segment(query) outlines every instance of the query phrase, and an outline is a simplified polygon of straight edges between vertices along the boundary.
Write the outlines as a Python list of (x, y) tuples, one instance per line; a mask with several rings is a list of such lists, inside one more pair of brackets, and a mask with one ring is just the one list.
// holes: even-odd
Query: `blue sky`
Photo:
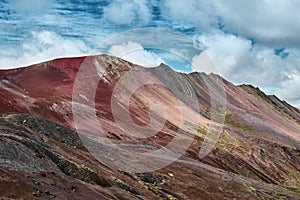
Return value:
[[(110, 1), (80, 0), (0, 0), (0, 68), (10, 68), (27, 65), (59, 57), (86, 55), (94, 53), (100, 43), (124, 31), (129, 31), (136, 28), (155, 27), (162, 27), (182, 34), (198, 45), (198, 52), (185, 51), (177, 46), (175, 51), (184, 58), (189, 56), (189, 59), (176, 59), (166, 52), (149, 49), (141, 43), (133, 40), (128, 43), (117, 44), (107, 51), (112, 54), (122, 53), (120, 49), (125, 53), (133, 48), (138, 49), (137, 53), (124, 55), (124, 58), (140, 64), (144, 62), (150, 66), (163, 62), (169, 64), (179, 71), (193, 71), (217, 72), (225, 78), (236, 84), (247, 83), (258, 86), (268, 93), (273, 93), (292, 104), (300, 107), (300, 33), (300, 2), (296, 0), (257, 0), (247, 1), (229, 0), (225, 1), (217, 0), (208, 1), (200, 0), (175, 0), (171, 1), (163, 0), (116, 0)], [(218, 70), (216, 71), (208, 67), (196, 68), (189, 66), (189, 62), (195, 66), (209, 66), (203, 55), (210, 58)]]

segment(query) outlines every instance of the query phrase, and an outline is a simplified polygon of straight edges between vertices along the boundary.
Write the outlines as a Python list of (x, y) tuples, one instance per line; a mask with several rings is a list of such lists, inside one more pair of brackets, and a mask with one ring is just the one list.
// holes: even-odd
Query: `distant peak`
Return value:
[(161, 64), (157, 66), (157, 68), (161, 68), (166, 70), (170, 70), (174, 71), (169, 65), (162, 63)]

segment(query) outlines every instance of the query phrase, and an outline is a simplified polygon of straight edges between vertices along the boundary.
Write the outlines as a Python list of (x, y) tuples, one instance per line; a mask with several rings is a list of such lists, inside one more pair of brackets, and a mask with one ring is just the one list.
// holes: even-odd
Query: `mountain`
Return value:
[(0, 71), (0, 151), (0, 198), (17, 199), (198, 199), (300, 199), (300, 110), (279, 99), (275, 96), (269, 96), (251, 85), (236, 86), (217, 75), (194, 72), (190, 74), (176, 72), (166, 65), (162, 64), (155, 68), (144, 68), (116, 57), (105, 55), (58, 59), (22, 68)]

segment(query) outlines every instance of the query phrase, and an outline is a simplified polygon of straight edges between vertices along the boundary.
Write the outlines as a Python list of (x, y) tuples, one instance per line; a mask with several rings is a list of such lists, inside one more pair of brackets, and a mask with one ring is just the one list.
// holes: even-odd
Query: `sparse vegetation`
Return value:
[(216, 154), (220, 151), (218, 150), (220, 149), (216, 148), (212, 150), (213, 154)]
[(87, 171), (92, 172), (94, 171), (88, 166), (83, 164), (81, 167), (82, 168)]
[(170, 194), (168, 194), (167, 197), (168, 200), (177, 200), (177, 198)]
[(120, 184), (124, 184), (124, 183), (121, 179), (115, 178), (117, 177), (112, 176), (112, 179), (115, 183)]
[(248, 192), (249, 192), (260, 200), (266, 200), (264, 197), (258, 194), (256, 189), (253, 187), (244, 183), (243, 185), (247, 188)]
[(197, 128), (197, 132), (203, 135), (206, 135), (207, 134), (207, 130), (205, 128), (198, 126)]
[(145, 189), (149, 189), (149, 187), (142, 181), (140, 180), (138, 181), (140, 185), (142, 185)]
[(41, 194), (37, 193), (33, 193), (32, 196), (37, 198), (41, 197)]
[(251, 186), (244, 185), (246, 186), (248, 191), (254, 195), (257, 196), (256, 191), (256, 189)]
[(203, 135), (206, 135), (207, 133), (207, 129), (204, 127), (199, 126), (191, 123), (192, 122), (186, 121), (184, 121), (184, 124), (195, 130), (199, 133)]
[(288, 190), (292, 192), (291, 193), (295, 195), (300, 197), (300, 188), (295, 188), (291, 187), (287, 189), (290, 189)]
[(33, 180), (32, 179), (32, 183), (36, 185), (41, 185), (39, 181)]
[(56, 198), (57, 196), (56, 195), (51, 193), (48, 191), (46, 191), (45, 194), (51, 198)]
[(47, 140), (44, 140), (45, 143), (51, 146), (52, 144), (53, 146), (53, 142), (49, 140), (45, 139)]
[(257, 137), (261, 137), (261, 135), (249, 127), (243, 124), (236, 121), (233, 116), (231, 112), (228, 110), (227, 112), (226, 110), (225, 123), (225, 124), (231, 127), (233, 127), (241, 131)]
[(300, 149), (296, 148), (293, 150), (296, 151), (300, 157)]
[(120, 188), (129, 192), (136, 195), (140, 195), (138, 194), (140, 193), (133, 188), (125, 183), (120, 179), (113, 176), (111, 178), (113, 182), (117, 184)]
[(71, 191), (76, 192), (78, 191), (78, 187), (77, 187), (73, 185), (71, 185)]
[(33, 197), (41, 197), (41, 196), (43, 192), (42, 192), (38, 189), (34, 187), (33, 190), (33, 195), (32, 193)]
[(218, 187), (220, 191), (227, 194), (231, 195), (235, 194), (233, 192), (227, 189), (220, 187)]
[(287, 146), (281, 145), (281, 149), (282, 148), (284, 152), (288, 152), (289, 150)]
[(273, 197), (276, 197), (280, 200), (284, 200), (291, 199), (289, 197), (283, 194), (273, 191), (268, 191), (262, 190), (261, 192), (265, 194), (269, 195)]
[(57, 183), (55, 182), (56, 183), (51, 183), (51, 186), (56, 187), (57, 187)]

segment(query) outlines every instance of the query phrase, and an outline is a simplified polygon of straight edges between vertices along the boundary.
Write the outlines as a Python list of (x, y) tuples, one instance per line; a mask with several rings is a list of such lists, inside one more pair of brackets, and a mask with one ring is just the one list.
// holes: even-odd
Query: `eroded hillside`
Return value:
[[(111, 199), (190, 199), (299, 199), (300, 173), (300, 115), (299, 109), (293, 107), (273, 96), (267, 96), (258, 89), (248, 85), (236, 86), (217, 75), (200, 73), (184, 74), (175, 72), (163, 64), (156, 68), (147, 69), (115, 57), (101, 55), (99, 56), (59, 59), (23, 68), (0, 72), (1, 83), (0, 87), (1, 137), (1, 157), (0, 162), (2, 178), (0, 196), (10, 198), (37, 198), (78, 199), (86, 198)], [(100, 138), (106, 138), (115, 143), (134, 152), (155, 150), (165, 148), (177, 135), (182, 135), (190, 143), (180, 158), (174, 163), (154, 172), (140, 173), (123, 172), (107, 167), (93, 156), (82, 143), (83, 137), (91, 144), (103, 150), (103, 158), (109, 160), (116, 152)], [(217, 102), (227, 102), (221, 106), (219, 115), (224, 117), (224, 123), (218, 124), (224, 128), (220, 137), (210, 153), (202, 159), (198, 155), (208, 133), (213, 119), (212, 114), (215, 110), (212, 98)], [(155, 127), (162, 125), (155, 134), (148, 137), (136, 137), (120, 127), (116, 117), (120, 118), (130, 131), (133, 125), (146, 126), (150, 123)], [(129, 99), (126, 95), (129, 94), (126, 87), (115, 93), (118, 84), (128, 72), (135, 72), (130, 81), (136, 83), (154, 83), (144, 85), (133, 92)], [(161, 109), (151, 110), (156, 103), (164, 108), (167, 114), (161, 113)], [(154, 158), (161, 161), (171, 159), (166, 156)], [(187, 144), (178, 142), (176, 148), (183, 148)], [(9, 185), (15, 185), (16, 190), (11, 190)], [(81, 131), (79, 136), (75, 129), (79, 127)], [(141, 162), (150, 163), (139, 158)], [(81, 118), (76, 122), (76, 116)]]

